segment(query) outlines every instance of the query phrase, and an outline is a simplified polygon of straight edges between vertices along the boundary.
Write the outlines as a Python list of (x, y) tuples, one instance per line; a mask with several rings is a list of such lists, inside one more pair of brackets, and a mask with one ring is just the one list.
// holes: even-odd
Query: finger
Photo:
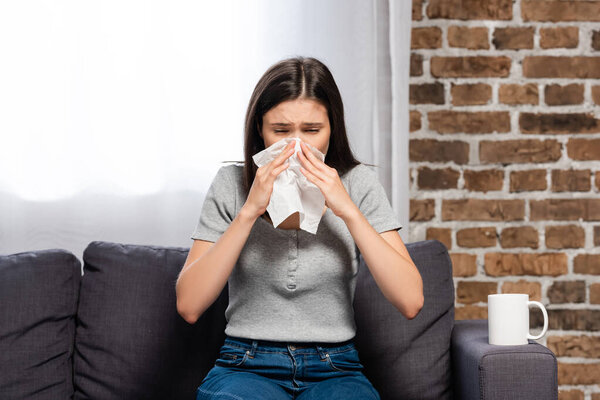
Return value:
[(290, 142), (282, 151), (278, 156), (269, 163), (268, 172), (269, 174), (272, 169), (277, 167), (279, 166), (288, 158), (294, 153), (294, 149), (293, 142)]
[(307, 170), (320, 179), (324, 181), (327, 179), (327, 175), (326, 175), (321, 171), (315, 167), (313, 163), (312, 163), (306, 158), (302, 152), (298, 152), (298, 157), (302, 164), (302, 165), (306, 171)]
[(311, 164), (315, 166), (315, 168), (317, 168), (325, 173), (327, 173), (327, 165), (322, 161), (315, 156), (310, 149), (305, 143), (301, 142), (301, 146), (302, 152), (305, 158), (309, 160)]
[(287, 168), (289, 167), (289, 163), (285, 163), (277, 167), (272, 170), (272, 175), (276, 177), (281, 172)]
[(277, 161), (277, 164), (279, 164), (286, 160), (287, 158), (293, 154), (295, 145), (294, 146), (294, 142), (289, 142), (284, 148), (281, 152), (275, 159), (274, 161)]
[(308, 180), (313, 183), (322, 191), (323, 191), (322, 185), (322, 181), (309, 171), (302, 167), (300, 167), (301, 172), (305, 175)]

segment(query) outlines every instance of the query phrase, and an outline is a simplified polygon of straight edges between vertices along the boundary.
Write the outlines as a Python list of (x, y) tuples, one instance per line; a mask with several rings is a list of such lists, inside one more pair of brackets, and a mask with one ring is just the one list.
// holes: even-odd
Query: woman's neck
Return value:
[[(300, 230), (299, 223), (299, 211), (292, 214), (278, 225), (276, 229), (293, 230)], [(265, 212), (262, 216), (272, 224), (273, 223), (269, 216), (268, 217), (268, 212)], [(322, 213), (323, 216), (327, 210), (327, 206), (324, 206)]]

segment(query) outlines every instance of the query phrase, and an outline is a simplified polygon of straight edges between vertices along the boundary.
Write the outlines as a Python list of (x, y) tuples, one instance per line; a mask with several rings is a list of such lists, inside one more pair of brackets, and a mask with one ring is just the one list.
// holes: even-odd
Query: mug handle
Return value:
[(545, 308), (542, 303), (535, 301), (528, 301), (527, 303), (528, 307), (532, 305), (538, 306), (542, 311), (544, 316), (544, 324), (542, 332), (537, 336), (532, 336), (528, 331), (527, 335), (527, 339), (531, 339), (536, 340), (542, 338), (546, 332), (548, 327), (548, 317), (547, 312)]

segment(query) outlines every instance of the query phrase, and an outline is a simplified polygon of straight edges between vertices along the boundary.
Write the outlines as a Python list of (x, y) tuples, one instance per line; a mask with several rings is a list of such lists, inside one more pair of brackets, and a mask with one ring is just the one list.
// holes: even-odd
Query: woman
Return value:
[[(197, 399), (380, 399), (379, 394), (364, 374), (353, 339), (356, 332), (352, 303), (361, 253), (382, 293), (406, 318), (415, 318), (423, 304), (422, 280), (397, 231), (401, 228), (375, 172), (355, 159), (350, 150), (346, 134), (341, 96), (329, 69), (317, 59), (299, 57), (281, 61), (269, 68), (256, 85), (246, 115), (243, 165), (228, 165), (220, 168), (207, 193), (196, 229), (192, 235), (194, 242), (177, 282), (177, 311), (190, 323), (194, 323), (216, 299), (229, 281), (229, 304), (226, 311), (226, 338), (217, 360), (197, 390)], [(271, 162), (256, 169), (251, 156), (284, 138), (300, 138), (302, 151), (297, 154), (304, 176), (320, 189), (326, 201), (316, 235), (299, 229), (299, 213), (293, 214), (275, 228), (266, 211), (276, 177), (288, 167), (286, 160), (294, 154), (293, 141)], [(310, 144), (325, 154), (324, 163), (311, 153), (305, 143)]]

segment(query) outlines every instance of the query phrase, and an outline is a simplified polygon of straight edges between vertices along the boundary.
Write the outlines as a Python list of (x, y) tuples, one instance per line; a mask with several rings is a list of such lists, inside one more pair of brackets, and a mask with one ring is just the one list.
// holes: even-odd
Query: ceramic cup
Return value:
[[(536, 340), (542, 338), (546, 333), (548, 326), (548, 317), (547, 312), (542, 303), (535, 301), (529, 301), (529, 294), (492, 294), (488, 296), (488, 322), (489, 344), (498, 345), (519, 345), (528, 344), (528, 339)], [(542, 331), (539, 335), (534, 336), (529, 333), (529, 306), (534, 305), (542, 310), (544, 318), (544, 325)]]

